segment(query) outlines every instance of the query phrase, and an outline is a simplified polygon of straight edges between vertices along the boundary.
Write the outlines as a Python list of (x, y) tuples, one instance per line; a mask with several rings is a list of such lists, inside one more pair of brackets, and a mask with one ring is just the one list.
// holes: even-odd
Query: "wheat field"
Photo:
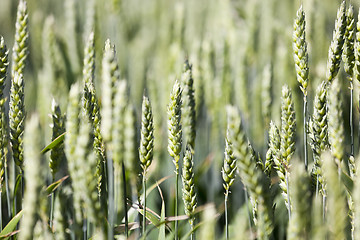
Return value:
[(270, 0), (201, 0), (197, 1), (159, 0), (150, 1), (132, 0), (1, 0), (0, 8), (0, 239), (261, 239), (360, 239), (360, 180), (357, 175), (360, 155), (360, 3), (356, 1), (314, 0), (290, 1)]

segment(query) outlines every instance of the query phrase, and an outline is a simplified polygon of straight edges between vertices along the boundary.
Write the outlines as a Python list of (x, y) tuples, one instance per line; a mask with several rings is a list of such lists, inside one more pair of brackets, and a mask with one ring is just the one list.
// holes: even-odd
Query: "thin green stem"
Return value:
[[(53, 193), (52, 191), (51, 198), (50, 213), (50, 219), (49, 223), (51, 230), (53, 225), (54, 210), (55, 194), (56, 189)], [(54, 183), (54, 178), (53, 181)]]
[(128, 220), (127, 205), (126, 198), (127, 194), (126, 187), (126, 175), (124, 161), (122, 161), (122, 169), (123, 185), (123, 202), (124, 206), (125, 222), (125, 235), (127, 239), (128, 237)]
[(113, 166), (113, 162), (111, 157), (108, 157), (107, 167), (108, 169), (108, 193), (109, 197), (108, 218), (109, 222), (108, 235), (108, 240), (113, 240), (114, 238), (114, 234), (113, 230), (114, 224), (114, 179)]
[(354, 137), (353, 120), (353, 83), (354, 82), (350, 81), (350, 126), (351, 142), (351, 156), (355, 157), (354, 156)]
[(146, 170), (144, 170), (143, 173), (143, 191), (144, 195), (143, 212), (143, 223), (142, 236), (145, 236), (146, 232)]
[(290, 196), (289, 181), (288, 175), (288, 171), (286, 169), (285, 176), (287, 188), (287, 195), (288, 207), (288, 211), (289, 221), (291, 217), (291, 207)]
[(192, 232), (190, 236), (190, 240), (195, 240), (195, 236), (194, 225), (194, 219), (190, 224), (191, 230)]
[(225, 198), (225, 226), (226, 236), (226, 240), (230, 239), (229, 238), (228, 222), (228, 213), (227, 209), (228, 195), (229, 191), (227, 190), (226, 189)]
[[(176, 180), (175, 185), (176, 189), (175, 196), (175, 217), (179, 216), (178, 215), (178, 183), (179, 173), (179, 169), (180, 168), (176, 167)], [(179, 239), (178, 238), (178, 222), (179, 221), (175, 220), (175, 240)]]
[(307, 97), (305, 94), (304, 98), (304, 102), (303, 117), (303, 124), (304, 142), (304, 151), (305, 157), (304, 155), (305, 163), (305, 170), (307, 173), (308, 169), (308, 162), (307, 145), (307, 123), (306, 119), (307, 115)]

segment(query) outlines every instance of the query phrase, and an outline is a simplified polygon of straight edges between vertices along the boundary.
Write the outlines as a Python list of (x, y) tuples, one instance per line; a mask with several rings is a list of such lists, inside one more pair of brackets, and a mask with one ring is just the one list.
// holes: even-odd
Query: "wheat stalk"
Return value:
[(297, 12), (297, 16), (294, 23), (293, 42), (293, 46), (295, 66), (297, 77), (297, 79), (300, 84), (300, 88), (303, 93), (304, 100), (303, 119), (303, 128), (304, 146), (304, 150), (305, 170), (307, 171), (308, 166), (307, 141), (307, 123), (306, 119), (307, 113), (307, 92), (309, 69), (308, 64), (308, 60), (307, 43), (305, 37), (305, 14), (301, 5)]
[(273, 229), (272, 220), (273, 215), (271, 207), (272, 205), (272, 201), (270, 197), (269, 187), (270, 181), (261, 170), (257, 168), (256, 163), (252, 158), (246, 137), (242, 126), (242, 122), (237, 109), (232, 106), (228, 106), (227, 109), (228, 118), (229, 138), (233, 145), (234, 156), (237, 158), (237, 168), (242, 181), (249, 192), (250, 196), (257, 205), (257, 233), (259, 239), (267, 239), (271, 234)]
[(41, 169), (43, 168), (43, 163), (41, 159), (40, 152), (40, 135), (39, 120), (37, 115), (33, 115), (30, 119), (27, 126), (24, 139), (25, 143), (24, 146), (25, 164), (25, 168), (26, 190), (24, 196), (24, 217), (20, 225), (20, 232), (19, 239), (33, 239), (34, 229), (36, 223), (38, 219), (39, 207), (40, 198), (45, 197), (45, 194), (41, 191), (44, 184), (44, 173)]
[(232, 145), (229, 139), (229, 125), (227, 128), (227, 132), (225, 140), (225, 156), (223, 165), (222, 170), (223, 186), (225, 190), (225, 223), (226, 239), (229, 239), (228, 218), (228, 211), (227, 207), (228, 197), (230, 192), (230, 188), (234, 181), (237, 167), (237, 162), (232, 149)]
[[(179, 82), (176, 80), (170, 95), (170, 102), (167, 108), (168, 120), (168, 151), (170, 155), (173, 159), (173, 162), (175, 166), (175, 173), (176, 177), (175, 182), (175, 217), (178, 213), (178, 186), (179, 170), (179, 166), (180, 154), (182, 146), (182, 138), (181, 115), (181, 99), (182, 91)], [(176, 219), (175, 224), (175, 239), (177, 239), (178, 233), (178, 222)]]
[(289, 222), (288, 228), (288, 232), (287, 237), (290, 239), (309, 239), (310, 235), (309, 232), (311, 224), (311, 200), (310, 181), (309, 177), (302, 167), (298, 161), (293, 166), (291, 174), (291, 178), (289, 180), (290, 191), (290, 195), (292, 200), (292, 216)]
[(143, 97), (142, 109), (141, 136), (139, 151), (140, 164), (143, 171), (142, 176), (143, 174), (143, 190), (144, 194), (143, 213), (143, 224), (142, 233), (145, 237), (146, 229), (146, 175), (148, 168), (152, 162), (153, 158), (154, 140), (154, 133), (153, 118), (151, 104), (148, 97), (144, 96)]

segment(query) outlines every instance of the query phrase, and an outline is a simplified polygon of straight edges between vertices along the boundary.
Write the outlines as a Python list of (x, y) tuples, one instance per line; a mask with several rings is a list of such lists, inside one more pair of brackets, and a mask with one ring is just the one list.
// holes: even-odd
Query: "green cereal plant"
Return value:
[(233, 150), (232, 149), (232, 145), (229, 139), (229, 127), (228, 125), (225, 141), (225, 154), (224, 161), (222, 169), (223, 186), (225, 190), (225, 223), (226, 239), (229, 239), (228, 218), (228, 211), (227, 207), (228, 197), (230, 192), (230, 188), (233, 183), (235, 179), (237, 166), (237, 160), (234, 156)]
[(34, 229), (36, 223), (38, 219), (39, 210), (40, 204), (40, 198), (45, 197), (46, 196), (42, 189), (45, 183), (44, 180), (44, 171), (42, 170), (44, 166), (42, 159), (40, 155), (41, 143), (40, 135), (39, 120), (37, 115), (33, 115), (28, 122), (27, 127), (24, 138), (25, 171), (26, 187), (23, 204), (24, 215), (20, 225), (20, 230), (19, 239), (33, 239)]
[(115, 47), (111, 45), (109, 38), (105, 43), (105, 48), (102, 63), (102, 107), (101, 115), (102, 117), (101, 126), (101, 130), (105, 142), (111, 142), (111, 135), (112, 121), (113, 115), (112, 111), (113, 107), (113, 103), (115, 96), (116, 91), (115, 87), (115, 83), (120, 80), (120, 73), (116, 57)]
[(266, 154), (265, 168), (265, 172), (269, 177), (276, 161), (279, 162), (280, 152), (280, 133), (278, 128), (275, 123), (272, 121), (270, 122), (269, 135), (269, 148)]
[(310, 190), (311, 182), (309, 177), (299, 162), (295, 162), (293, 166), (291, 172), (292, 174), (289, 180), (290, 191), (290, 195), (292, 200), (292, 216), (289, 222), (288, 229), (288, 233), (287, 237), (290, 239), (310, 239), (311, 213), (311, 188)]
[[(2, 192), (3, 180), (3, 176), (5, 171), (6, 159), (7, 149), (8, 137), (8, 133), (7, 124), (5, 116), (5, 105), (6, 99), (3, 93), (5, 85), (5, 81), (7, 74), (8, 67), (9, 63), (8, 58), (8, 51), (4, 41), (4, 37), (0, 36), (0, 190), (0, 197)], [(0, 218), (0, 229), (2, 229), (2, 218)], [(0, 201), (0, 208), (1, 206), (1, 198)], [(0, 211), (0, 217), (1, 215), (1, 209)]]
[[(355, 80), (356, 78), (360, 83), (360, 9), (359, 7), (359, 11), (358, 20), (356, 25), (354, 51), (355, 58), (354, 63)], [(360, 142), (360, 133), (359, 135), (359, 144)], [(359, 133), (360, 131), (360, 124), (359, 125)], [(360, 120), (358, 121), (360, 122)]]
[(347, 236), (345, 234), (347, 213), (345, 192), (343, 184), (342, 184), (337, 171), (338, 167), (334, 160), (333, 156), (327, 152), (321, 156), (323, 159), (324, 164), (322, 165), (325, 179), (326, 183), (327, 201), (327, 205), (326, 220), (325, 218), (328, 234), (329, 232), (329, 239), (347, 239)]
[(284, 85), (282, 89), (281, 117), (280, 145), (280, 154), (277, 158), (273, 158), (276, 165), (278, 175), (280, 179), (280, 187), (283, 191), (282, 194), (285, 200), (285, 203), (288, 209), (289, 219), (291, 215), (291, 205), (290, 201), (288, 180), (289, 176), (290, 160), (295, 151), (295, 138), (296, 120), (295, 116), (294, 105), (291, 92), (288, 86)]
[[(79, 133), (79, 128), (80, 122), (79, 118), (80, 112), (80, 108), (79, 104), (81, 100), (80, 89), (79, 84), (74, 84), (71, 88), (69, 93), (69, 97), (67, 109), (66, 130), (65, 141), (64, 139), (65, 147), (65, 151), (68, 162), (68, 169), (71, 176), (72, 182), (72, 187), (74, 192), (82, 192), (81, 188), (82, 186), (78, 184), (81, 181), (76, 173), (80, 167), (77, 164), (76, 157), (76, 151), (77, 137)], [(75, 221), (76, 225), (80, 224), (82, 219), (82, 213), (81, 209), (82, 204), (82, 200), (78, 194), (74, 194), (73, 198), (73, 202), (75, 214)], [(78, 234), (79, 229), (76, 229), (77, 233)]]
[(150, 101), (148, 97), (144, 95), (143, 98), (142, 108), (141, 127), (141, 132), (140, 130), (141, 137), (139, 149), (139, 155), (140, 165), (143, 171), (142, 173), (143, 181), (143, 194), (144, 192), (143, 207), (144, 210), (143, 215), (143, 224), (142, 233), (145, 237), (146, 229), (146, 175), (148, 168), (151, 164), (153, 159), (154, 141), (154, 128), (152, 110)]
[(271, 107), (273, 98), (272, 93), (273, 80), (272, 71), (272, 66), (269, 62), (268, 64), (266, 64), (263, 70), (262, 77), (262, 89), (261, 96), (262, 110), (262, 114), (264, 118), (265, 129), (269, 128), (270, 121), (271, 117)]
[[(126, 139), (124, 137), (124, 117), (127, 101), (126, 89), (127, 85), (125, 79), (120, 81), (116, 82), (114, 87), (116, 90), (112, 112), (113, 116), (112, 123), (112, 138), (111, 145), (112, 155), (114, 174), (114, 186), (115, 208), (115, 212), (119, 213), (122, 209), (121, 206), (126, 209), (126, 203), (124, 206), (121, 201), (123, 199), (122, 196), (123, 195), (125, 199), (126, 193), (125, 195), (126, 188), (121, 186), (124, 182), (122, 179), (122, 175), (126, 173), (122, 171), (122, 165), (124, 165), (124, 143)], [(124, 211), (125, 214), (128, 211)]]
[(324, 225), (324, 219), (322, 201), (324, 201), (320, 198), (314, 197), (312, 203), (311, 222), (311, 239), (325, 239), (326, 233), (326, 228)]
[(321, 165), (322, 165), (321, 159), (320, 157), (322, 152), (323, 152), (327, 149), (329, 145), (328, 136), (328, 125), (327, 102), (327, 90), (326, 83), (324, 80), (317, 88), (315, 98), (313, 104), (313, 113), (312, 117), (309, 122), (309, 131), (310, 145), (312, 149), (313, 154), (314, 164), (312, 172), (316, 177), (317, 191), (319, 188), (324, 191), (324, 183)]
[(10, 141), (12, 149), (13, 154), (13, 158), (17, 166), (22, 170), (23, 168), (23, 140), (24, 126), (25, 116), (24, 93), (24, 80), (22, 74), (15, 72), (14, 77), (11, 82), (10, 94), (9, 109), (9, 119), (10, 137)]
[(339, 80), (335, 79), (331, 85), (329, 90), (328, 101), (328, 112), (329, 110), (328, 119), (328, 136), (332, 154), (336, 161), (340, 172), (341, 162), (344, 158), (345, 151), (344, 146), (344, 130), (342, 114), (342, 107), (341, 90)]
[[(49, 165), (52, 176), (52, 181), (55, 182), (56, 178), (56, 174), (59, 170), (59, 166), (62, 166), (62, 170), (66, 170), (66, 158), (64, 149), (64, 145), (65, 144), (61, 143), (60, 144), (56, 146), (51, 150), (50, 157)], [(61, 110), (59, 105), (56, 103), (55, 99), (53, 99), (51, 108), (52, 114), (51, 113), (52, 120), (53, 122), (51, 126), (52, 128), (52, 141), (53, 141), (65, 132), (65, 117), (61, 114)], [(52, 226), (53, 214), (54, 205), (55, 197), (55, 193), (51, 193), (51, 200), (50, 223), (50, 227)]]
[(355, 33), (354, 22), (354, 9), (352, 5), (350, 5), (347, 10), (346, 13), (346, 27), (344, 39), (343, 53), (342, 57), (343, 59), (345, 72), (347, 73), (350, 84), (350, 121), (350, 130), (351, 148), (351, 152), (350, 154), (353, 158), (354, 154), (354, 141), (353, 118), (353, 79), (354, 61), (355, 57), (354, 52), (354, 37)]
[(84, 86), (83, 95), (83, 107), (86, 114), (87, 115), (93, 130), (93, 136), (94, 140), (93, 145), (94, 150), (97, 156), (96, 176), (98, 180), (98, 188), (99, 196), (103, 205), (106, 205), (105, 163), (106, 159), (105, 148), (103, 139), (100, 131), (101, 125), (101, 120), (100, 109), (97, 98), (94, 84), (95, 76), (95, 56), (94, 33), (92, 32), (88, 35), (88, 39), (84, 51), (83, 81)]
[[(128, 173), (129, 178), (132, 191), (133, 200), (135, 200), (139, 192), (137, 186), (138, 180), (139, 180), (138, 176), (140, 172), (140, 167), (138, 163), (137, 148), (137, 133), (136, 114), (134, 106), (130, 104), (125, 108), (124, 123), (124, 139), (127, 139), (124, 142), (124, 159), (125, 167)], [(139, 183), (139, 188), (141, 185)]]
[[(96, 165), (97, 163), (96, 156), (92, 148), (93, 144), (92, 140), (90, 137), (92, 133), (91, 126), (85, 113), (80, 111), (79, 101), (81, 102), (80, 88), (78, 84), (76, 84), (71, 87), (69, 95), (69, 100), (66, 125), (67, 132), (65, 140), (65, 148), (67, 156), (70, 176), (72, 180), (73, 193), (75, 216), (76, 224), (80, 225), (86, 213), (86, 215), (88, 220), (94, 224), (96, 233), (101, 235), (104, 234), (104, 214), (100, 207), (97, 191)], [(77, 229), (76, 236), (80, 237), (79, 229)]]
[(181, 78), (182, 86), (182, 124), (184, 137), (184, 141), (190, 145), (193, 151), (195, 150), (196, 125), (195, 97), (193, 82), (192, 65), (191, 65), (186, 58), (184, 65), (183, 73)]
[(66, 216), (66, 212), (67, 208), (65, 200), (66, 197), (63, 191), (59, 191), (55, 200), (54, 216), (53, 225), (54, 237), (57, 239), (62, 240), (69, 239), (70, 237), (68, 231), (67, 233), (67, 228), (69, 228), (69, 225)]
[[(178, 213), (178, 186), (179, 170), (179, 166), (180, 154), (182, 146), (182, 138), (181, 115), (181, 99), (182, 91), (178, 80), (176, 80), (173, 86), (170, 96), (170, 102), (167, 107), (168, 123), (168, 151), (170, 155), (173, 159), (173, 162), (175, 166), (175, 178), (176, 176), (175, 183), (175, 217)], [(176, 219), (175, 224), (175, 239), (177, 239), (178, 233), (178, 222)]]
[(228, 118), (229, 138), (232, 144), (235, 158), (237, 158), (237, 168), (242, 181), (254, 202), (256, 203), (257, 213), (257, 233), (259, 239), (269, 239), (273, 229), (273, 224), (272, 220), (273, 216), (272, 207), (272, 200), (270, 196), (270, 182), (266, 175), (258, 168), (256, 163), (252, 157), (244, 131), (239, 113), (236, 107), (228, 106), (227, 109)]
[(337, 12), (337, 18), (335, 22), (335, 28), (333, 34), (333, 40), (332, 40), (329, 48), (327, 65), (326, 74), (326, 79), (331, 83), (336, 76), (339, 70), (340, 66), (341, 58), (343, 49), (345, 32), (346, 28), (346, 14), (345, 1), (343, 1), (340, 6)]
[[(52, 128), (52, 141), (53, 141), (65, 132), (65, 117), (66, 116), (62, 115), (60, 107), (54, 98), (52, 101), (51, 107), (52, 115), (51, 113), (52, 120), (53, 122), (51, 126)], [(52, 179), (54, 182), (56, 178), (55, 176), (56, 174), (59, 170), (59, 165), (65, 166), (62, 164), (65, 163), (65, 155), (63, 142), (53, 148), (51, 151), (50, 156), (49, 166), (52, 174)]]
[(81, 187), (75, 191), (74, 190), (74, 195), (79, 195), (79, 198), (83, 200), (84, 206), (84, 213), (86, 213), (87, 218), (90, 222), (94, 224), (95, 230), (95, 234), (104, 235), (104, 230), (106, 225), (104, 219), (104, 213), (99, 201), (97, 191), (97, 178), (95, 178), (97, 160), (96, 162), (96, 155), (91, 147), (93, 145), (91, 137), (91, 126), (87, 118), (84, 114), (80, 114), (80, 127), (78, 135), (76, 137), (77, 139), (75, 153), (76, 159), (71, 160), (76, 162), (75, 165), (78, 166), (78, 170), (75, 172), (70, 172), (70, 176), (72, 177), (76, 175), (72, 183), (77, 184)]
[(309, 65), (307, 48), (307, 44), (305, 34), (305, 26), (306, 24), (305, 19), (305, 15), (302, 4), (297, 12), (297, 16), (294, 23), (293, 42), (293, 46), (295, 66), (297, 77), (297, 79), (300, 84), (300, 88), (303, 93), (304, 98), (303, 119), (303, 126), (304, 148), (304, 152), (305, 170), (307, 171), (308, 166), (307, 141), (307, 120), (306, 122), (307, 116), (307, 89), (309, 77)]
[(20, 0), (18, 5), (15, 29), (15, 37), (12, 54), (12, 78), (15, 78), (15, 72), (21, 75), (23, 72), (25, 66), (25, 62), (28, 54), (28, 40), (29, 36), (28, 27), (28, 21), (27, 4), (25, 0)]
[[(194, 228), (195, 217), (193, 216), (197, 205), (197, 201), (196, 196), (194, 178), (194, 165), (193, 154), (192, 152), (193, 150), (190, 144), (187, 144), (183, 160), (182, 179), (183, 186), (182, 190), (183, 194), (182, 196), (184, 204), (185, 212), (185, 214), (189, 217), (189, 221), (192, 232)], [(191, 239), (192, 239), (196, 238), (195, 237), (194, 231), (191, 235)]]

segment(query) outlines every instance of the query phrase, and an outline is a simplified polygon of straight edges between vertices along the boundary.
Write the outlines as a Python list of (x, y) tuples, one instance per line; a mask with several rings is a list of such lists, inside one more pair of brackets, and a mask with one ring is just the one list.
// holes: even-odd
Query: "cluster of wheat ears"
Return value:
[[(25, 0), (20, 0), (17, 9), (14, 44), (10, 55), (2, 36), (0, 44), (0, 239), (157, 239), (282, 239), (360, 239), (360, 180), (358, 176), (358, 162), (354, 110), (354, 79), (360, 82), (360, 9), (357, 24), (353, 6), (342, 1), (338, 9), (332, 39), (328, 52), (326, 69), (311, 101), (308, 87), (315, 83), (311, 78), (304, 6), (298, 8), (292, 30), (293, 79), (297, 79), (303, 101), (294, 101), (291, 84), (281, 84), (281, 106), (278, 120), (272, 113), (274, 80), (274, 63), (265, 64), (262, 76), (261, 99), (265, 139), (262, 153), (255, 150), (260, 144), (249, 137), (250, 115), (246, 80), (236, 84), (230, 75), (237, 71), (232, 69), (236, 64), (251, 67), (251, 56), (239, 64), (231, 58), (233, 38), (225, 40), (218, 49), (215, 42), (201, 43), (201, 61), (193, 55), (182, 59), (183, 65), (172, 55), (181, 56), (181, 37), (175, 36), (175, 45), (170, 44), (166, 50), (166, 57), (176, 69), (182, 69), (178, 77), (169, 74), (170, 81), (152, 80), (161, 70), (148, 70), (154, 65), (142, 63), (144, 67), (135, 70), (149, 72), (140, 89), (134, 94), (133, 88), (140, 88), (124, 77), (114, 45), (109, 38), (101, 48), (101, 61), (95, 57), (98, 41), (95, 17), (95, 0), (89, 2), (88, 20), (83, 54), (82, 71), (76, 41), (58, 44), (54, 28), (55, 22), (53, 16), (46, 19), (43, 32), (43, 65), (38, 77), (38, 107), (25, 111), (25, 84), (28, 84), (26, 69), (30, 61), (28, 4)], [(183, 31), (184, 11), (183, 8), (171, 27)], [(66, 0), (67, 18), (74, 20), (74, 0)], [(207, 144), (225, 153), (204, 156)], [(137, 111), (137, 106), (132, 99), (142, 93), (141, 110)], [(71, 68), (72, 81), (63, 81), (70, 75), (63, 70)], [(74, 21), (67, 23), (75, 34)], [(132, 29), (126, 29), (131, 44)], [(303, 106), (303, 111), (296, 111), (296, 104)], [(295, 113), (303, 120), (297, 124)], [(247, 48), (242, 54), (252, 54)], [(155, 173), (156, 169), (163, 169), (159, 175)], [(8, 78), (10, 89), (5, 86)], [(97, 62), (100, 70), (95, 72)], [(215, 186), (220, 182), (223, 188)], [(50, 128), (46, 126), (50, 118)], [(205, 176), (205, 184), (200, 178)], [(221, 113), (227, 113), (223, 119)]]

